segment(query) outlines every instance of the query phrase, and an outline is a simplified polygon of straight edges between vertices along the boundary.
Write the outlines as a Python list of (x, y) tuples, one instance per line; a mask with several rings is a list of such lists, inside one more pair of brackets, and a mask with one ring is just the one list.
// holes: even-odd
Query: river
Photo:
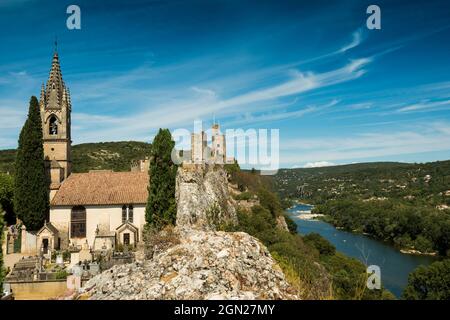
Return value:
[(381, 279), (383, 286), (392, 292), (395, 296), (400, 297), (403, 290), (407, 284), (408, 274), (420, 265), (428, 265), (437, 259), (433, 257), (416, 255), (404, 254), (393, 247), (387, 244), (364, 235), (356, 234), (341, 230), (336, 229), (333, 225), (319, 220), (306, 220), (298, 218), (299, 211), (310, 211), (312, 206), (302, 204), (298, 204), (288, 210), (292, 219), (296, 222), (298, 232), (303, 235), (314, 232), (318, 233), (328, 240), (335, 246), (337, 250), (347, 255), (358, 259), (368, 265), (379, 265), (381, 272)]

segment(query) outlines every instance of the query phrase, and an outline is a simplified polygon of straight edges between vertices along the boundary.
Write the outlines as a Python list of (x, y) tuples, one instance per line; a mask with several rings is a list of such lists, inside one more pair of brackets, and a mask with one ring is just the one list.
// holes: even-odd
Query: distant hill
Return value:
[(450, 160), (416, 164), (407, 163), (389, 162), (362, 163), (336, 166), (313, 168), (282, 169), (273, 177), (276, 188), (282, 197), (308, 199), (315, 203), (322, 203), (330, 199), (353, 198), (368, 199), (372, 197), (381, 197), (409, 199), (418, 198), (426, 199), (432, 203), (438, 204), (443, 202), (443, 193), (450, 189)]
[(296, 199), (316, 205), (312, 212), (325, 215), (321, 218), (337, 227), (350, 232), (362, 233), (392, 244), (402, 250), (432, 254), (450, 257), (450, 160), (418, 164), (396, 163), (367, 163), (321, 168), (281, 170), (274, 178), (275, 187), (281, 196), (288, 199)]
[[(73, 172), (86, 172), (95, 169), (110, 169), (116, 171), (129, 171), (132, 160), (142, 159), (150, 155), (151, 144), (143, 142), (131, 141), (122, 141), (120, 142), (111, 142), (89, 143), (81, 144), (72, 146)], [(15, 149), (0, 150), (0, 172), (14, 172), (14, 164), (16, 153)]]

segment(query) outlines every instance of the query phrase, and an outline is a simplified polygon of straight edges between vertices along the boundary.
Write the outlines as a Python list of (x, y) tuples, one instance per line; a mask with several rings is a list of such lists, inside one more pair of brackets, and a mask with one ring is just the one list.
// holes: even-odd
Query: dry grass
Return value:
[(333, 300), (334, 298), (332, 283), (326, 275), (318, 277), (307, 274), (307, 268), (299, 268), (284, 258), (279, 256), (276, 254), (272, 254), (273, 258), (277, 261), (285, 276), (286, 280), (291, 286), (291, 292), (303, 300)]
[(166, 250), (171, 247), (180, 243), (179, 235), (175, 231), (174, 227), (171, 225), (166, 226), (164, 229), (160, 230), (155, 229), (148, 225), (144, 231), (143, 238), (145, 245), (145, 253), (147, 258), (150, 259), (154, 256), (153, 255)]

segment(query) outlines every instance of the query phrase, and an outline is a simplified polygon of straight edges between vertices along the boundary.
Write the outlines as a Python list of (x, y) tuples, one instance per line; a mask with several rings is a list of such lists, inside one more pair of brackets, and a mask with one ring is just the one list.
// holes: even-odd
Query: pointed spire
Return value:
[(46, 86), (45, 99), (46, 100), (45, 107), (52, 109), (60, 109), (64, 100), (65, 86), (62, 76), (57, 49), (57, 41), (55, 38), (55, 50), (53, 56), (51, 68)]
[(41, 88), (39, 103), (40, 109), (43, 109), (45, 106), (45, 87), (44, 83), (42, 83)]
[(45, 87), (44, 83), (42, 83), (41, 88), (40, 97), (40, 101), (44, 101), (45, 97)]
[(71, 108), (71, 102), (70, 91), (66, 86), (65, 88), (66, 98), (67, 104), (69, 111)]

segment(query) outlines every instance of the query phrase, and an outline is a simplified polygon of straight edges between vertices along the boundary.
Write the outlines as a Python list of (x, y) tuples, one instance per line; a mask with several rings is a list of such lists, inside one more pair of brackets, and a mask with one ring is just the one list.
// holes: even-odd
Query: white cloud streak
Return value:
[(446, 100), (444, 101), (424, 102), (419, 103), (406, 106), (401, 108), (396, 111), (401, 112), (417, 112), (428, 111), (436, 109), (441, 109), (442, 107), (446, 107), (450, 106), (450, 100)]
[(339, 50), (336, 52), (341, 53), (342, 53), (347, 51), (358, 46), (363, 40), (363, 36), (362, 29), (359, 29), (352, 33), (352, 41), (348, 44), (344, 46)]
[(327, 161), (319, 161), (315, 162), (309, 162), (307, 163), (302, 167), (307, 168), (324, 167), (332, 166), (336, 165), (335, 163)]
[(309, 162), (324, 161), (332, 161), (356, 159), (375, 158), (396, 155), (450, 150), (450, 123), (444, 122), (437, 122), (423, 127), (416, 127), (414, 131), (402, 131), (387, 133), (381, 133), (377, 132), (358, 134), (348, 138), (330, 137), (302, 139), (288, 139), (281, 141), (281, 163), (298, 163), (299, 159)]
[[(210, 118), (213, 113), (218, 114), (223, 118), (242, 114), (242, 110), (254, 110), (261, 111), (259, 107), (264, 104), (274, 103), (280, 98), (291, 96), (356, 79), (364, 74), (364, 66), (371, 62), (371, 58), (365, 58), (352, 61), (343, 67), (323, 73), (302, 73), (296, 70), (290, 70), (290, 78), (280, 83), (275, 83), (274, 85), (236, 95), (227, 99), (222, 99), (212, 90), (191, 86), (191, 92), (194, 91), (195, 95), (189, 94), (181, 95), (165, 102), (156, 103), (152, 106), (141, 109), (148, 110), (128, 116), (120, 116), (116, 122), (113, 116), (98, 122), (95, 117), (84, 116), (84, 121), (80, 126), (80, 131), (73, 135), (78, 142), (92, 140), (97, 141), (99, 136), (110, 140), (133, 139), (137, 136), (141, 137), (149, 135), (160, 127), (171, 127), (185, 125), (191, 126), (195, 119)], [(292, 111), (287, 115), (298, 117), (315, 110), (311, 107), (302, 110)], [(286, 115), (269, 114), (261, 115), (259, 120), (284, 119)], [(94, 131), (82, 130), (82, 126), (87, 129), (96, 126)], [(110, 125), (114, 123), (119, 123), (118, 127)]]

